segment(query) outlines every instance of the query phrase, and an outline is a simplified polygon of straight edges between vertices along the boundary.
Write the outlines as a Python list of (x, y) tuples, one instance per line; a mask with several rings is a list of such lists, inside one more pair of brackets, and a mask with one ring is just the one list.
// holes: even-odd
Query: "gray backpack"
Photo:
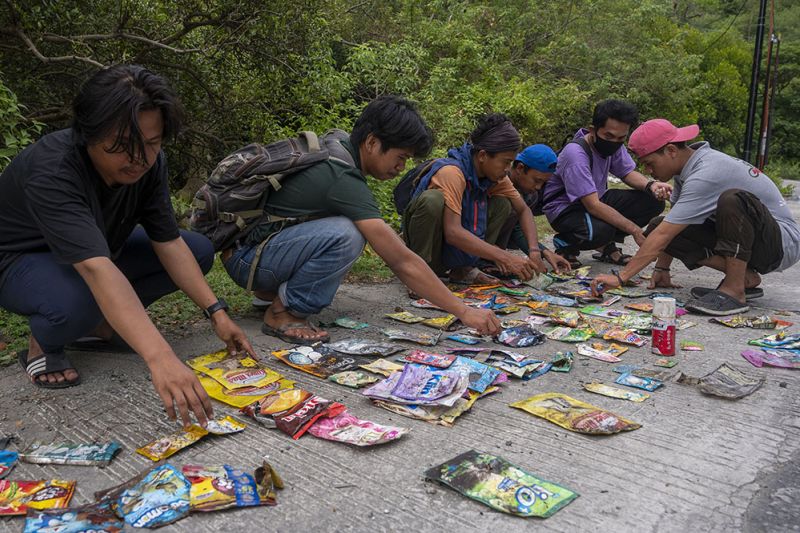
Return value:
[(224, 158), (213, 171), (193, 199), (190, 221), (191, 229), (204, 235), (210, 239), (216, 251), (225, 250), (244, 237), (260, 223), (283, 221), (287, 223), (301, 222), (309, 218), (289, 218), (270, 215), (264, 212), (270, 192), (281, 188), (281, 181), (291, 175), (321, 162), (332, 159), (351, 166), (355, 166), (352, 156), (340, 142), (350, 137), (344, 130), (332, 129), (319, 139), (315, 133), (307, 131), (300, 132), (297, 137), (282, 140), (266, 145), (254, 143), (240, 149)]

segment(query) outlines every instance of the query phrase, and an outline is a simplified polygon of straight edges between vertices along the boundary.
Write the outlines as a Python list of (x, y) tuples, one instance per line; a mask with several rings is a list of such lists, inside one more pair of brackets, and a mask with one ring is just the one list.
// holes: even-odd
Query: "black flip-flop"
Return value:
[[(593, 259), (606, 263), (619, 266), (626, 266), (630, 260), (632, 256), (628, 254), (623, 253), (621, 249), (617, 247), (614, 243), (610, 243), (603, 248), (602, 252), (592, 254)], [(615, 253), (620, 253), (618, 259), (613, 259), (612, 255)]]
[(65, 380), (61, 382), (52, 382), (39, 380), (38, 376), (55, 372), (63, 372), (70, 369), (75, 370), (74, 366), (68, 360), (65, 355), (59, 356), (51, 354), (43, 354), (28, 362), (28, 350), (22, 350), (17, 352), (18, 361), (30, 379), (32, 383), (38, 387), (46, 389), (60, 389), (75, 386), (81, 384), (81, 379), (80, 375), (74, 380)]
[(730, 296), (720, 291), (715, 290), (711, 290), (702, 297), (687, 303), (685, 308), (689, 311), (697, 313), (715, 316), (725, 316), (739, 314), (747, 312), (750, 308), (746, 303), (742, 304)]
[[(759, 298), (763, 296), (764, 292), (762, 288), (758, 287), (751, 288), (745, 288), (745, 299), (749, 301), (750, 300)], [(696, 298), (701, 298), (707, 294), (710, 291), (719, 289), (719, 285), (717, 289), (713, 289), (706, 287), (693, 287), (690, 291), (691, 295)]]
[(310, 329), (313, 331), (318, 331), (320, 330), (310, 323), (295, 322), (286, 324), (277, 329), (262, 322), (261, 330), (264, 334), (278, 338), (288, 343), (304, 345), (311, 345), (320, 342), (326, 343), (330, 341), (330, 337), (327, 333), (325, 336), (311, 339), (287, 334), (286, 331), (290, 329)]

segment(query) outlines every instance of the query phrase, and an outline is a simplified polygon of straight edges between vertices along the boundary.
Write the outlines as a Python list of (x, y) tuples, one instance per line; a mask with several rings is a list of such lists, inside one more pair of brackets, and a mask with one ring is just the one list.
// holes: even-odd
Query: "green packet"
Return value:
[(489, 454), (470, 450), (438, 466), (431, 468), (424, 473), (426, 478), (446, 485), (470, 498), (481, 502), (496, 510), (522, 517), (534, 516), (547, 518), (571, 502), (578, 494), (566, 488), (541, 479), (521, 469), (502, 458)]

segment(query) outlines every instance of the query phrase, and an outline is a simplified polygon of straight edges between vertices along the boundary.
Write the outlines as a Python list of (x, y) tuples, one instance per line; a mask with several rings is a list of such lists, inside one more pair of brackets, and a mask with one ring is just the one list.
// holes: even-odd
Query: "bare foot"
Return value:
[(302, 339), (313, 342), (329, 338), (328, 333), (313, 326), (305, 319), (296, 317), (290, 313), (289, 309), (285, 307), (280, 298), (276, 296), (273, 301), (272, 305), (267, 309), (264, 315), (264, 323), (288, 337), (293, 337)]
[[(66, 381), (76, 381), (79, 375), (75, 369), (68, 369), (62, 372), (53, 372), (39, 375), (35, 378), (41, 382), (58, 383)], [(43, 350), (31, 334), (29, 338), (28, 362), (37, 357), (43, 354)]]

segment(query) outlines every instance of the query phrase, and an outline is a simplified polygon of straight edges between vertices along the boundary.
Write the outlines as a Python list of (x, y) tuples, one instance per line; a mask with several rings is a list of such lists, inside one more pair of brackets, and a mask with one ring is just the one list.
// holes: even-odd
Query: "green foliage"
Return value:
[(24, 108), (20, 104), (16, 95), (3, 82), (0, 77), (0, 137), (3, 141), (0, 151), (0, 172), (8, 165), (14, 156), (26, 146), (31, 143), (41, 130), (42, 124), (27, 121), (23, 115)]

